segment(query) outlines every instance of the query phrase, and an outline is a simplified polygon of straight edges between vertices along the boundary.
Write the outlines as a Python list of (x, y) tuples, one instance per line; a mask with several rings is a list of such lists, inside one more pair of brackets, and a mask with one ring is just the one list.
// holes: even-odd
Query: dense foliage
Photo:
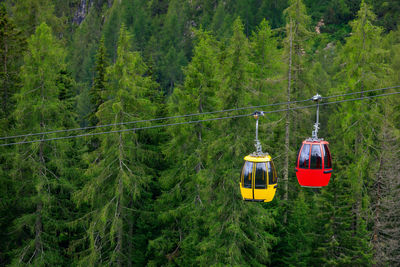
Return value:
[[(310, 136), (315, 114), (314, 108), (295, 109), (272, 113), (260, 119), (259, 134), (263, 149), (272, 155), (278, 174), (278, 190), (274, 200), (268, 203), (242, 202), (238, 184), (243, 157), (254, 150), (254, 120), (248, 116), (253, 110), (239, 108), (308, 99), (317, 92), (324, 96), (362, 92), (333, 100), (349, 99), (399, 91), (400, 46), (399, 5), (397, 1), (339, 0), (329, 1), (301, 0), (275, 1), (189, 0), (8, 0), (0, 2), (0, 137), (11, 137), (0, 142), (0, 266), (363, 266), (400, 266), (400, 98), (396, 95), (321, 106), (321, 136), (330, 142), (333, 158), (333, 175), (328, 187), (320, 189), (303, 188), (298, 185), (294, 169), (296, 153), (302, 140)], [(300, 107), (310, 102), (265, 107), (270, 110)], [(395, 86), (384, 91), (368, 92), (368, 90)], [(26, 142), (21, 144), (2, 146), (13, 142)], [(179, 123), (165, 128), (159, 125)]]

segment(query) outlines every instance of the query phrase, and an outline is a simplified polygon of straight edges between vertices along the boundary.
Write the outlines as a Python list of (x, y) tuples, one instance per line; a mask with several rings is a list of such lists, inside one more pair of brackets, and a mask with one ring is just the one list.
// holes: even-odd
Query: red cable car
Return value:
[(318, 94), (311, 99), (317, 102), (317, 120), (314, 126), (314, 130), (312, 133), (312, 138), (307, 139), (303, 142), (298, 154), (296, 165), (296, 174), (299, 184), (304, 187), (322, 187), (328, 185), (332, 171), (332, 164), (331, 155), (329, 149), (329, 143), (325, 141), (317, 136), (319, 127), (319, 101), (323, 98)]
[(331, 176), (332, 168), (331, 157), (327, 141), (319, 140), (308, 139), (303, 142), (298, 155), (296, 167), (296, 174), (299, 184), (304, 187), (320, 187), (327, 186), (329, 182)]

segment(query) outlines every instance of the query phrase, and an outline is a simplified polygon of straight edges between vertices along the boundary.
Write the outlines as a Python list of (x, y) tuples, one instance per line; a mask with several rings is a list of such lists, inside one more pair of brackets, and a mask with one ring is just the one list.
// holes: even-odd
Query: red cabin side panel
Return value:
[(298, 181), (301, 186), (308, 187), (320, 187), (327, 186), (329, 182), (331, 176), (331, 172), (325, 174), (323, 169), (318, 170), (308, 169), (302, 169), (298, 168), (296, 174)]
[[(299, 168), (300, 161), (300, 157), (303, 151), (302, 151), (305, 147), (309, 150), (312, 145), (324, 145), (324, 144), (328, 145), (329, 143), (325, 141), (303, 141), (302, 147), (299, 152), (297, 159), (296, 166), (296, 176), (300, 185), (306, 187), (320, 187), (327, 186), (331, 177), (332, 168), (325, 168), (325, 166), (321, 169), (309, 169), (309, 162), (308, 164), (308, 168)], [(323, 154), (322, 156), (322, 162), (324, 161)], [(309, 157), (311, 157), (311, 153), (309, 153)], [(310, 145), (310, 146), (305, 146), (306, 145)], [(310, 159), (307, 161), (310, 162)]]

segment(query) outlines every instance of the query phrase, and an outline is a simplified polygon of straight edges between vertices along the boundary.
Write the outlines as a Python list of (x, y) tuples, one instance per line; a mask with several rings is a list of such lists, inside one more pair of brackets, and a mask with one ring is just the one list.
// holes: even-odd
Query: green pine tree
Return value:
[(167, 93), (172, 93), (174, 86), (182, 82), (183, 80), (182, 66), (187, 65), (188, 61), (187, 57), (191, 52), (191, 38), (192, 32), (191, 25), (188, 24), (188, 3), (175, 0), (171, 0), (169, 3), (167, 13), (165, 14), (160, 22), (161, 29), (158, 37), (159, 47), (162, 52), (157, 59), (156, 65), (159, 78), (162, 82), (161, 85)]
[[(377, 150), (371, 148), (376, 141), (381, 119), (379, 115), (381, 108), (377, 101), (362, 101), (364, 102), (345, 103), (338, 107), (331, 116), (329, 122), (329, 133), (335, 128), (335, 135), (330, 139), (333, 145), (332, 154), (335, 155), (334, 162), (335, 173), (326, 193), (322, 195), (321, 208), (329, 219), (324, 225), (327, 231), (323, 234), (319, 250), (324, 264), (330, 266), (352, 264), (356, 266), (363, 266), (370, 265), (372, 261), (371, 230), (368, 225), (371, 221), (370, 207), (371, 203), (371, 196), (366, 189), (373, 185), (375, 179), (374, 170), (377, 162), (374, 160)], [(352, 29), (352, 35), (348, 38), (339, 55), (338, 62), (340, 69), (336, 77), (340, 82), (339, 88), (335, 92), (363, 91), (385, 85), (385, 77), (388, 73), (388, 66), (383, 62), (386, 51), (382, 49), (381, 35), (382, 29), (373, 25), (375, 16), (367, 4), (362, 2), (357, 18), (351, 23)], [(325, 201), (334, 201), (326, 206)]]
[[(68, 205), (70, 190), (69, 182), (65, 175), (67, 158), (66, 152), (70, 145), (71, 141), (55, 142), (57, 141), (47, 142), (43, 141), (22, 146), (15, 146), (14, 163), (12, 174), (17, 189), (16, 193), (19, 200), (16, 208), (19, 216), (14, 221), (13, 231), (16, 242), (12, 261), (12, 265), (30, 265), (34, 266), (53, 265), (59, 265), (66, 261), (66, 247), (62, 245), (64, 235), (69, 214), (65, 205)], [(28, 50), (24, 58), (24, 64), (21, 70), (22, 89), (16, 96), (16, 109), (14, 113), (16, 124), (16, 129), (20, 133), (62, 129), (66, 126), (74, 126), (73, 122), (67, 123), (72, 117), (68, 110), (68, 106), (59, 100), (60, 89), (57, 85), (57, 79), (64, 66), (64, 51), (51, 33), (51, 29), (44, 23), (37, 28), (35, 33), (28, 41)]]
[(58, 18), (54, 13), (55, 6), (52, 1), (48, 0), (20, 0), (18, 1), (13, 1), (13, 11), (15, 19), (16, 24), (22, 29), (26, 36), (30, 36), (31, 34), (35, 33), (35, 29), (42, 23), (45, 23), (51, 27), (56, 37), (61, 38), (65, 29), (65, 18)]
[[(101, 264), (123, 266), (133, 262), (139, 264), (138, 259), (132, 258), (133, 251), (137, 250), (136, 254), (140, 255), (145, 253), (146, 244), (135, 246), (139, 239), (145, 239), (146, 233), (141, 232), (137, 224), (140, 220), (146, 199), (151, 196), (150, 189), (154, 173), (149, 166), (151, 161), (157, 158), (157, 155), (151, 146), (151, 136), (141, 132), (125, 131), (98, 137), (101, 142), (99, 149), (91, 153), (89, 166), (86, 172), (87, 181), (84, 187), (76, 193), (75, 198), (78, 204), (88, 203), (92, 209), (86, 217), (88, 225), (86, 238), (87, 248), (80, 259), (79, 265), (96, 265)], [(131, 36), (123, 25), (120, 30), (116, 63), (107, 69), (107, 78), (108, 82), (104, 93), (106, 101), (100, 105), (97, 115), (100, 124), (117, 123), (148, 118), (156, 114), (156, 105), (149, 100), (157, 88), (157, 84), (150, 77), (146, 76), (147, 68), (138, 52), (132, 52), (130, 42)], [(111, 130), (123, 130), (130, 126), (114, 126)]]
[(104, 37), (101, 38), (96, 58), (95, 75), (93, 85), (90, 90), (90, 98), (92, 106), (92, 111), (89, 115), (89, 122), (91, 126), (97, 125), (98, 121), (96, 114), (98, 110), (100, 105), (104, 102), (102, 94), (104, 94), (106, 89), (107, 80), (106, 79), (106, 70), (108, 66), (106, 49), (104, 43)]
[[(93, 82), (94, 76), (93, 72), (95, 69), (95, 57), (102, 34), (102, 19), (103, 14), (101, 8), (98, 8), (97, 5), (93, 5), (89, 10), (84, 20), (75, 31), (72, 37), (71, 43), (69, 46), (69, 55), (68, 53), (69, 69), (77, 83), (81, 83), (90, 88)], [(86, 113), (82, 117), (87, 115)]]
[[(206, 176), (207, 180), (206, 200), (208, 204), (204, 215), (206, 228), (206, 233), (203, 239), (199, 244), (199, 249), (201, 254), (198, 258), (199, 265), (267, 265), (270, 261), (270, 251), (276, 239), (270, 231), (275, 222), (272, 209), (264, 208), (263, 204), (244, 202), (240, 196), (238, 183), (244, 156), (252, 151), (252, 141), (254, 137), (254, 121), (248, 118), (241, 118), (221, 121), (212, 125), (213, 132), (209, 135), (211, 141), (207, 148)], [(233, 34), (224, 54), (222, 65), (222, 88), (217, 94), (219, 106), (223, 108), (232, 108), (244, 106), (258, 97), (248, 92), (251, 79), (250, 45), (243, 32), (244, 28), (241, 21), (237, 18), (233, 26)], [(259, 139), (263, 140), (262, 133)]]
[[(288, 8), (283, 11), (286, 18), (286, 38), (284, 42), (284, 55), (288, 63), (287, 73), (288, 71), (287, 80), (286, 100), (290, 102), (293, 98), (298, 99), (303, 99), (304, 94), (307, 94), (306, 87), (304, 82), (305, 78), (305, 74), (304, 69), (308, 47), (308, 40), (310, 37), (310, 32), (308, 29), (310, 22), (310, 18), (307, 14), (305, 6), (301, 0), (290, 0)], [(290, 151), (291, 141), (296, 137), (292, 134), (297, 132), (300, 128), (297, 123), (300, 119), (289, 111), (287, 111), (285, 121), (285, 159), (283, 173), (284, 193), (283, 198), (286, 202), (289, 198), (290, 187), (289, 177), (294, 177), (294, 174), (291, 170), (289, 173), (289, 162), (294, 161), (294, 153), (291, 149)], [(285, 212), (283, 221), (286, 223), (287, 213)], [(290, 108), (289, 103), (286, 108)]]
[[(201, 240), (204, 229), (204, 222), (203, 213), (207, 205), (205, 201), (205, 193), (208, 178), (206, 174), (207, 148), (209, 141), (209, 130), (210, 124), (199, 124), (183, 126), (169, 127), (170, 140), (165, 148), (164, 153), (170, 168), (161, 175), (159, 181), (162, 186), (163, 193), (156, 204), (157, 210), (160, 210), (159, 220), (162, 230), (157, 238), (150, 243), (150, 248), (155, 257), (150, 263), (154, 265), (163, 264), (166, 260), (181, 265), (189, 265), (194, 264), (195, 258), (200, 256), (196, 246)], [(192, 61), (183, 71), (186, 77), (182, 86), (176, 87), (169, 99), (168, 106), (170, 116), (207, 112), (214, 110), (216, 105), (216, 98), (215, 93), (220, 85), (220, 79), (218, 71), (220, 67), (218, 59), (219, 51), (219, 44), (209, 33), (202, 31), (196, 31), (196, 44)]]
[(292, 212), (288, 216), (288, 223), (285, 231), (288, 236), (285, 241), (287, 240), (287, 243), (281, 257), (278, 261), (282, 261), (287, 266), (312, 266), (311, 261), (311, 254), (312, 256), (314, 238), (313, 234), (316, 222), (312, 210), (312, 204), (313, 200), (306, 196), (306, 192), (302, 191), (298, 195), (297, 199), (293, 202)]
[[(0, 89), (0, 97), (1, 101), (0, 116), (0, 136), (6, 136), (12, 134), (13, 120), (11, 115), (15, 107), (14, 95), (20, 86), (19, 72), (18, 71), (22, 63), (22, 54), (26, 46), (25, 40), (22, 36), (21, 32), (16, 26), (6, 10), (4, 3), (0, 3)], [(0, 205), (0, 258), (0, 265), (5, 265), (9, 260), (10, 247), (13, 242), (9, 234), (12, 222), (16, 217), (16, 213), (14, 209), (17, 200), (15, 197), (15, 185), (12, 180), (11, 173), (13, 162), (12, 156), (14, 148), (10, 147), (0, 147), (0, 192), (2, 205)]]
[(16, 89), (18, 81), (17, 69), (20, 67), (22, 57), (21, 54), (25, 47), (25, 41), (20, 31), (9, 16), (3, 3), (0, 6), (0, 61), (1, 67), (0, 71), (1, 91), (1, 97), (2, 101), (1, 105), (2, 115), (7, 116), (12, 112), (12, 96)]

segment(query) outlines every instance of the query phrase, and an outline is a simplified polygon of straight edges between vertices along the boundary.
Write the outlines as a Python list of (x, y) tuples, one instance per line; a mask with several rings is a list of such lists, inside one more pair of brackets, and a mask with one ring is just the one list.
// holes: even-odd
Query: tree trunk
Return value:
[[(36, 211), (35, 232), (35, 242), (34, 240), (35, 246), (35, 252), (33, 256), (38, 257), (41, 252), (42, 254), (43, 248), (43, 246), (41, 238), (42, 230), (43, 229), (42, 222), (42, 214), (43, 204), (41, 200), (40, 199), (36, 206)], [(40, 172), (43, 176), (45, 174), (43, 165), (44, 167), (45, 161), (44, 163), (43, 148), (43, 142), (40, 143), (39, 152), (39, 158), (41, 166), (41, 168)], [(38, 192), (39, 196), (42, 192)], [(41, 190), (43, 189), (38, 189)]]
[(9, 77), (8, 70), (7, 66), (8, 62), (7, 63), (8, 47), (6, 39), (4, 42), (4, 56), (3, 60), (4, 62), (3, 71), (4, 75), (3, 86), (4, 93), (3, 94), (3, 110), (5, 114), (8, 114), (7, 108), (8, 104), (8, 95)]
[(379, 161), (379, 165), (373, 192), (374, 200), (373, 210), (374, 214), (373, 223), (373, 234), (371, 242), (374, 249), (374, 266), (397, 266), (399, 262), (398, 252), (399, 250), (399, 220), (398, 195), (395, 191), (399, 189), (399, 184), (398, 138), (392, 134), (388, 121), (388, 115), (385, 111), (385, 116), (382, 129), (382, 134), (380, 142), (381, 146), (381, 152)]
[[(288, 102), (287, 107), (286, 115), (285, 132), (285, 151), (284, 174), (284, 179), (283, 177), (284, 183), (284, 201), (287, 202), (288, 198), (288, 186), (289, 164), (289, 144), (290, 138), (289, 140), (290, 134), (290, 105)], [(288, 80), (287, 97), (287, 101), (290, 102), (291, 81), (292, 63), (292, 47), (293, 43), (292, 36), (292, 21), (290, 21), (290, 23), (289, 28), (290, 26), (289, 35), (289, 61)], [(284, 219), (284, 223), (288, 222), (287, 221), (287, 213), (285, 210)]]
[(122, 221), (121, 222), (118, 226), (117, 235), (117, 245), (116, 249), (117, 259), (117, 266), (123, 266), (122, 259), (123, 232), (122, 213), (122, 203), (123, 185), (122, 180), (120, 177), (118, 184), (118, 192), (119, 196), (118, 201), (117, 214), (118, 218), (115, 219)]
[[(116, 220), (121, 221), (118, 225), (117, 234), (117, 240), (116, 251), (115, 249), (117, 256), (117, 266), (123, 266), (122, 257), (123, 235), (123, 221), (122, 223), (123, 218), (122, 214), (123, 210), (122, 211), (123, 191), (123, 184), (121, 176), (118, 181), (118, 200), (116, 216)], [(122, 135), (120, 132), (119, 137), (119, 155), (120, 167), (120, 171), (123, 172), (123, 168), (122, 164), (123, 158), (123, 148)]]
[[(40, 187), (38, 193), (39, 197), (39, 201), (36, 206), (36, 211), (35, 234), (35, 251), (34, 256), (38, 258), (39, 254), (43, 251), (43, 244), (41, 239), (42, 229), (43, 229), (42, 222), (42, 214), (43, 204), (41, 200), (40, 199), (40, 195), (42, 190)], [(43, 145), (44, 147), (44, 142), (40, 142), (39, 149), (39, 155), (40, 169), (39, 171), (42, 176), (46, 175), (45, 161), (44, 156)], [(44, 115), (42, 111), (41, 113), (40, 128), (42, 132), (44, 129)], [(44, 86), (42, 81), (41, 88), (41, 96), (42, 106), (44, 103)]]
[[(128, 221), (129, 227), (129, 240), (127, 244), (128, 248), (128, 252), (130, 256), (131, 257), (132, 257), (134, 249), (132, 240), (131, 238), (133, 237), (134, 233), (134, 222), (132, 219)], [(127, 266), (129, 267), (133, 266), (133, 261), (130, 259), (128, 259)], [(133, 202), (131, 199), (128, 205), (129, 205), (129, 207), (133, 209)]]
[(35, 232), (35, 254), (34, 252), (35, 257), (39, 257), (37, 256), (42, 252), (43, 248), (41, 237), (42, 231), (42, 219), (41, 214), (43, 206), (41, 200), (37, 205), (36, 209), (36, 213)]

